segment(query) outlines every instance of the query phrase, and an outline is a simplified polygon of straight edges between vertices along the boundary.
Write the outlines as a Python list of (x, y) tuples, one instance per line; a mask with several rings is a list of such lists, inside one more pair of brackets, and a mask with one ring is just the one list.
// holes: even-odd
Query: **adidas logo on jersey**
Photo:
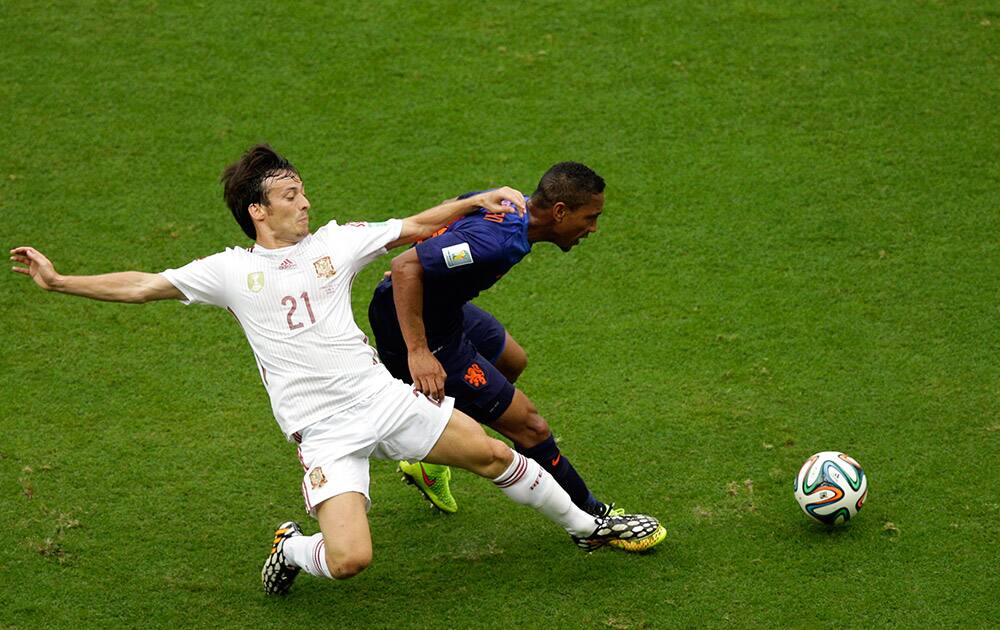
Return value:
[(295, 262), (291, 260), (286, 258), (281, 262), (279, 266), (279, 270), (283, 270), (292, 269), (296, 267)]

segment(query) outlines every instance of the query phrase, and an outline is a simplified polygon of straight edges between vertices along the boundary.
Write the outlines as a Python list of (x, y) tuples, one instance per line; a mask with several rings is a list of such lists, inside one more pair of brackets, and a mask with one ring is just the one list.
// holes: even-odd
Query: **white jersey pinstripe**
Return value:
[(350, 295), (353, 279), (364, 266), (386, 251), (385, 245), (399, 237), (402, 221), (392, 220), (381, 224), (351, 223), (342, 226), (333, 221), (293, 246), (271, 250), (256, 245), (249, 249), (234, 247), (175, 269), (163, 270), (162, 275), (186, 296), (185, 304), (202, 303), (229, 309), (238, 319), (256, 357), (261, 377), (271, 401), (272, 411), (286, 437), (315, 422), (329, 418), (378, 392), (393, 380), (354, 321)]

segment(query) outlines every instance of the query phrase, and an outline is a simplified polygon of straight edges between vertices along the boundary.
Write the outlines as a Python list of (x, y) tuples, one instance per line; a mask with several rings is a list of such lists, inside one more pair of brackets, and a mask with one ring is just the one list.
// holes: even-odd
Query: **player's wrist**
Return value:
[(468, 198), (469, 203), (468, 210), (475, 210), (482, 207), (487, 207), (488, 203), (488, 192), (482, 192)]
[(57, 273), (56, 273), (49, 277), (42, 277), (49, 291), (66, 292), (67, 277)]

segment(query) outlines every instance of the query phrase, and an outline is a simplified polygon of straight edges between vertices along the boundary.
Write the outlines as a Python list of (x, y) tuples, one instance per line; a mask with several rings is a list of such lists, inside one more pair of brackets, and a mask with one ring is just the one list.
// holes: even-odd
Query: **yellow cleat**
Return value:
[(596, 529), (587, 537), (570, 536), (576, 545), (588, 553), (607, 545), (621, 546), (615, 543), (629, 543), (634, 549), (641, 545), (641, 550), (649, 549), (665, 537), (665, 531), (656, 519), (650, 516), (641, 514), (622, 514), (616, 510), (614, 514), (595, 518)]
[(609, 541), (609, 545), (616, 547), (630, 553), (639, 553), (647, 551), (664, 540), (666, 536), (666, 530), (661, 524), (657, 528), (653, 533), (641, 538), (627, 539), (616, 539)]

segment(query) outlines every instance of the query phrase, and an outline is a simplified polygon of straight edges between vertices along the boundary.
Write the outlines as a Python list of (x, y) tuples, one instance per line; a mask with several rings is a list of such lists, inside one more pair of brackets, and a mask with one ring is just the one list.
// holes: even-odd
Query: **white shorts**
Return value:
[(299, 430), (299, 459), (305, 471), (301, 487), (306, 509), (314, 518), (319, 504), (334, 496), (349, 492), (358, 492), (364, 495), (369, 509), (371, 505), (369, 493), (369, 458), (396, 460), (422, 460), (437, 442), (452, 415), (455, 400), (447, 396), (439, 405), (401, 381), (396, 380), (374, 396), (332, 417)]

